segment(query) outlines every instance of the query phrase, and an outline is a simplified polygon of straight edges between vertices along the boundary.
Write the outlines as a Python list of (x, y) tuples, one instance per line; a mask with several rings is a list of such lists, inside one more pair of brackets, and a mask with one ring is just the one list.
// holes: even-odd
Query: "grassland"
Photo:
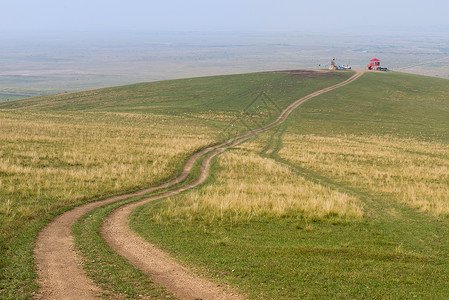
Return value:
[(449, 216), (449, 157), (449, 145), (444, 143), (423, 142), (413, 139), (403, 139), (390, 136), (380, 136), (358, 137), (352, 135), (329, 137), (306, 135), (287, 134), (284, 139), (285, 143), (280, 155), (285, 158), (302, 167), (315, 170), (322, 174), (339, 180), (348, 184), (364, 188), (374, 194), (384, 194), (389, 196), (422, 211), (444, 217)]
[[(3, 159), (0, 163), (2, 195), (3, 202), (0, 210), (4, 217), (1, 222), (2, 238), (7, 238), (14, 233), (14, 229), (25, 220), (31, 220), (42, 214), (63, 206), (78, 204), (90, 199), (140, 188), (157, 183), (173, 175), (181, 166), (183, 158), (188, 154), (212, 142), (211, 134), (207, 127), (201, 126), (183, 118), (165, 118), (161, 116), (111, 113), (76, 114), (58, 115), (47, 113), (37, 113), (23, 112), (18, 120), (15, 113), (3, 112), (1, 124), (1, 138), (3, 142), (1, 153)], [(191, 133), (192, 128), (196, 130), (197, 134)]]
[[(274, 129), (227, 153), (214, 164), (216, 176), (198, 190), (143, 206), (134, 213), (131, 226), (144, 237), (170, 252), (184, 262), (199, 267), (203, 274), (232, 283), (252, 298), (288, 299), (295, 298), (442, 299), (448, 296), (449, 262), (447, 198), (449, 154), (449, 84), (444, 80), (394, 73), (369, 73), (350, 85), (311, 100), (300, 107), (283, 128)], [(325, 208), (336, 195), (342, 204), (334, 210)]]
[[(350, 73), (309, 73), (300, 76), (272, 73), (264, 73), (179, 80), (137, 85), (11, 101), (0, 103), (0, 206), (1, 221), (0, 226), (1, 271), (0, 290), (2, 298), (28, 298), (36, 288), (32, 249), (37, 232), (54, 216), (76, 205), (116, 194), (148, 187), (176, 176), (186, 158), (198, 149), (273, 118), (273, 111), (309, 93), (344, 80)], [(277, 102), (258, 102), (257, 97), (263, 91)]]
[[(213, 175), (204, 186), (181, 195), (141, 207), (134, 215), (132, 225), (135, 230), (188, 264), (195, 265), (205, 275), (230, 282), (252, 298), (417, 298), (442, 299), (448, 295), (449, 263), (447, 196), (449, 155), (449, 88), (445, 80), (393, 73), (367, 74), (349, 86), (311, 100), (300, 107), (287, 123), (229, 151), (215, 161)], [(128, 86), (0, 103), (0, 202), (1, 228), (0, 295), (4, 298), (28, 298), (35, 290), (32, 250), (37, 231), (55, 215), (76, 205), (111, 195), (154, 185), (176, 175), (187, 156), (200, 148), (272, 119), (281, 107), (309, 93), (344, 80), (351, 73), (304, 73), (295, 76), (277, 73), (253, 74), (180, 80)], [(98, 230), (102, 219), (113, 207), (103, 208), (83, 218), (75, 229), (77, 244), (86, 256), (86, 268), (117, 297), (164, 296), (163, 292), (142, 277), (140, 273), (115, 256), (99, 238)], [(111, 272), (125, 275), (110, 277)]]
[(79, 204), (108, 196), (149, 186), (175, 176), (180, 169), (186, 156), (212, 142), (212, 138), (208, 137), (208, 128), (192, 122), (184, 118), (167, 118), (156, 116), (110, 113), (72, 113), (65, 115), (52, 113), (30, 112), (21, 111), (20, 116), (11, 112), (1, 112), (1, 134), (2, 143), (0, 169), (1, 200), (0, 213), (2, 217), (0, 222), (2, 246), (2, 267), (8, 277), (3, 279), (2, 288), (16, 288), (24, 283), (31, 284), (23, 279), (32, 279), (34, 275), (31, 253), (35, 233), (27, 233), (35, 230), (56, 213)]
[(361, 219), (363, 215), (363, 209), (361, 203), (355, 198), (311, 182), (296, 174), (287, 167), (278, 164), (273, 159), (261, 157), (254, 153), (243, 151), (230, 151), (219, 158), (217, 163), (222, 167), (215, 175), (215, 181), (213, 185), (209, 185), (203, 189), (190, 192), (180, 201), (167, 200), (163, 203), (164, 209), (158, 214), (153, 217), (154, 221), (163, 224), (171, 224), (179, 222), (180, 225), (192, 225), (200, 220), (206, 224), (222, 223), (230, 225), (251, 220), (262, 216), (273, 218), (296, 217), (301, 216), (306, 219), (312, 219), (317, 220), (333, 216), (345, 220)]

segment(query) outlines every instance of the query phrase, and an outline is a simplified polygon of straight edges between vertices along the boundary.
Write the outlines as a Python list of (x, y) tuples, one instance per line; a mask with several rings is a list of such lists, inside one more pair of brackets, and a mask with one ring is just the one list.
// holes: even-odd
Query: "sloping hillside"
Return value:
[(111, 195), (142, 189), (176, 177), (187, 157), (199, 149), (263, 122), (273, 119), (278, 111), (293, 101), (311, 92), (342, 81), (352, 74), (307, 71), (294, 75), (279, 73), (263, 73), (190, 79), (141, 84), (69, 94), (40, 97), (0, 103), (0, 205), (1, 293), (7, 298), (17, 296), (17, 290), (26, 298), (36, 288), (32, 249), (37, 232), (55, 215), (76, 205)]
[[(449, 275), (449, 197), (449, 81), (440, 79), (397, 73), (368, 73), (349, 85), (312, 99), (299, 107), (283, 127), (277, 128), (221, 156), (216, 167), (216, 178), (201, 189), (142, 207), (134, 213), (132, 225), (139, 233), (178, 257), (200, 267), (213, 277), (223, 278), (255, 298), (284, 299), (300, 298), (323, 299), (337, 298), (398, 299), (411, 298), (445, 298), (449, 293), (447, 282)], [(341, 205), (346, 200), (362, 208), (362, 218), (354, 206)], [(324, 194), (329, 201), (317, 206)], [(318, 184), (322, 189), (314, 189), (312, 184)], [(302, 211), (295, 206), (302, 201)]]

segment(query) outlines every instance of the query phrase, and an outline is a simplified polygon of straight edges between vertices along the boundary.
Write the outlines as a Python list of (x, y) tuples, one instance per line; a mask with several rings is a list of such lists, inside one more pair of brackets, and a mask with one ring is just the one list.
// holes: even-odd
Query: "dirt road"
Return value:
[(219, 145), (209, 147), (193, 155), (187, 162), (181, 174), (175, 179), (162, 185), (134, 193), (110, 198), (80, 206), (61, 215), (45, 227), (40, 233), (37, 240), (35, 250), (35, 258), (40, 290), (37, 298), (50, 299), (94, 299), (98, 297), (101, 291), (86, 275), (82, 268), (80, 259), (74, 249), (74, 242), (70, 231), (74, 223), (84, 214), (96, 208), (106, 204), (170, 187), (186, 179), (196, 161), (203, 158), (200, 175), (198, 179), (191, 183), (159, 195), (141, 200), (119, 208), (104, 221), (102, 232), (105, 238), (114, 250), (127, 259), (136, 267), (148, 274), (151, 278), (182, 299), (242, 299), (242, 296), (224, 292), (222, 288), (204, 279), (199, 278), (171, 259), (165, 254), (146, 242), (130, 230), (127, 224), (128, 217), (135, 207), (151, 201), (176, 194), (201, 184), (207, 177), (211, 159), (227, 149), (243, 142), (260, 133), (268, 130), (284, 122), (294, 109), (306, 101), (317, 96), (350, 83), (363, 75), (364, 71), (357, 71), (354, 75), (347, 80), (343, 82), (310, 94), (294, 102), (282, 111), (276, 120), (262, 127), (252, 130), (241, 136), (233, 138)]

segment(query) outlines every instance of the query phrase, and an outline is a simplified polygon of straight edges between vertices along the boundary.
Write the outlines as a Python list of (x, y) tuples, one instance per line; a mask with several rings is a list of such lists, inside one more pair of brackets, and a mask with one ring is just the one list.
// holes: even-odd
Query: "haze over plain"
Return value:
[(0, 93), (50, 93), (79, 90), (137, 82), (186, 77), (282, 69), (323, 67), (335, 56), (341, 64), (350, 64), (357, 68), (365, 67), (367, 59), (380, 56), (386, 66), (396, 70), (448, 78), (449, 72), (449, 2), (439, 0), (423, 1), (384, 1), (369, 2), (353, 1), (289, 1), (285, 0), (211, 1), (198, 0), (192, 1), (88, 1), (20, 0), (3, 3), (3, 13), (0, 19), (0, 63)]

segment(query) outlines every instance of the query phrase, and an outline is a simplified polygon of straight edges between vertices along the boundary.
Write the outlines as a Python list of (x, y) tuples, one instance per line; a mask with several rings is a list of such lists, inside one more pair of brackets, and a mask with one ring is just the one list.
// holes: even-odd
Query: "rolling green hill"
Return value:
[[(77, 93), (48, 96), (4, 102), (0, 102), (0, 243), (0, 291), (2, 298), (28, 298), (36, 288), (32, 251), (37, 232), (54, 216), (76, 205), (118, 194), (153, 186), (175, 177), (180, 171), (187, 157), (199, 149), (274, 118), (273, 108), (277, 111), (291, 102), (311, 92), (342, 81), (349, 77), (351, 73), (331, 73), (301, 72), (293, 76), (281, 73), (262, 73), (189, 79), (131, 85)], [(262, 95), (269, 95), (275, 102)]]
[[(448, 296), (449, 264), (449, 84), (447, 80), (397, 73), (367, 73), (351, 84), (310, 100), (298, 108), (285, 123), (225, 153), (216, 160), (211, 177), (203, 186), (176, 196), (140, 207), (133, 216), (132, 227), (143, 236), (187, 263), (197, 266), (204, 275), (230, 283), (251, 298), (419, 298), (440, 299)], [(32, 250), (38, 231), (55, 216), (76, 205), (156, 185), (176, 177), (188, 157), (201, 148), (273, 120), (290, 103), (310, 93), (345, 80), (352, 72), (300, 72), (259, 73), (197, 78), (131, 85), (83, 92), (0, 102), (0, 298), (29, 298), (36, 289)], [(77, 225), (76, 238), (83, 248), (83, 233), (97, 230), (102, 218), (93, 215)], [(133, 297), (145, 290), (146, 286), (137, 291), (125, 283), (127, 296)], [(108, 282), (108, 272), (99, 272), (97, 280)], [(87, 268), (104, 270), (89, 259)], [(107, 283), (113, 292), (123, 293), (114, 283)], [(96, 245), (87, 244), (86, 248), (93, 249)]]
[[(299, 108), (284, 125), (260, 136), (223, 155), (215, 166), (216, 177), (201, 189), (143, 206), (134, 213), (132, 227), (150, 241), (156, 243), (179, 258), (200, 267), (210, 276), (230, 282), (252, 298), (287, 299), (298, 298), (327, 299), (331, 298), (402, 299), (410, 298), (435, 299), (446, 298), (449, 293), (447, 282), (449, 278), (449, 197), (449, 81), (399, 73), (367, 73), (356, 81), (333, 92), (311, 99)], [(362, 218), (349, 206), (319, 202), (319, 198), (328, 191), (343, 194), (364, 212)], [(302, 180), (322, 186), (324, 190), (314, 192), (316, 196), (308, 196), (307, 191), (314, 190)], [(293, 203), (305, 198), (302, 211), (295, 209)], [(336, 194), (328, 194), (329, 199), (346, 199)], [(316, 213), (326, 208), (328, 213)]]

